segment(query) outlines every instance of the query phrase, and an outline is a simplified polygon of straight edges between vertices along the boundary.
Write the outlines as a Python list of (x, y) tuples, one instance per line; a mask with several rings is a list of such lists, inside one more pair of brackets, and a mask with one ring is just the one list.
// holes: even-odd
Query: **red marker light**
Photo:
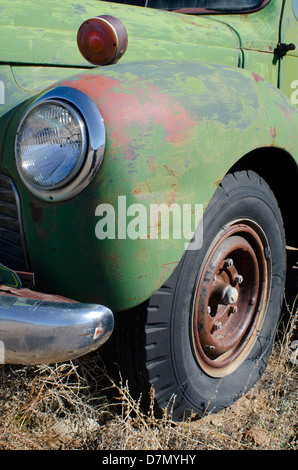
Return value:
[(81, 53), (86, 60), (95, 65), (107, 65), (115, 63), (122, 57), (126, 50), (128, 41), (128, 36), (126, 30), (121, 21), (114, 17), (109, 15), (102, 15), (85, 21), (78, 30), (77, 39), (78, 46)]

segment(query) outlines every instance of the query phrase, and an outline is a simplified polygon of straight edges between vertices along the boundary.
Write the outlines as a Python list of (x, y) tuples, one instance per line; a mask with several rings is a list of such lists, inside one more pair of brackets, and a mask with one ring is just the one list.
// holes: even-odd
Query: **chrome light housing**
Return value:
[(68, 104), (53, 100), (47, 100), (34, 106), (27, 114), (23, 120), (18, 132), (16, 144), (16, 152), (18, 165), (21, 170), (24, 177), (29, 184), (39, 189), (49, 189), (61, 187), (73, 179), (80, 169), (82, 165), (86, 152), (86, 129), (83, 120), (74, 108)]
[(20, 177), (27, 188), (34, 194), (43, 200), (52, 201), (61, 201), (73, 197), (85, 188), (94, 177), (103, 159), (105, 146), (105, 130), (102, 117), (95, 103), (86, 95), (77, 89), (65, 87), (59, 87), (48, 92), (26, 111), (20, 122), (15, 139), (15, 148), (16, 162)]

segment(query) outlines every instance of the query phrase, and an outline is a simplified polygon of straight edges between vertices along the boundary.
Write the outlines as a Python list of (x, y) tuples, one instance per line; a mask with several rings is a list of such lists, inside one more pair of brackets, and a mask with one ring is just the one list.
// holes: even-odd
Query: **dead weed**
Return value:
[[(298, 375), (295, 351), (291, 347), (298, 314), (297, 304), (288, 322), (277, 338), (271, 360), (260, 382), (248, 393), (229, 408), (215, 415), (205, 416), (198, 420), (191, 420), (181, 423), (173, 423), (169, 409), (160, 420), (155, 417), (153, 412), (154, 390), (152, 390), (152, 406), (148, 413), (143, 412), (138, 401), (132, 399), (128, 387), (124, 384), (116, 385), (104, 373), (97, 354), (89, 355), (76, 361), (50, 366), (34, 366), (22, 367), (3, 365), (0, 370), (0, 449), (19, 450), (78, 449), (115, 450), (197, 450), (284, 449), (298, 449), (298, 421), (297, 417), (298, 395)], [(117, 398), (111, 399), (107, 393), (111, 389), (117, 391)]]

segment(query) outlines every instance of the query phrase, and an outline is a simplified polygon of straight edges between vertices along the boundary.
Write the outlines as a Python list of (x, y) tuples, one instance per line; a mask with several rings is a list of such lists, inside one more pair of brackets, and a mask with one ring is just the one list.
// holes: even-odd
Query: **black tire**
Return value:
[[(285, 238), (281, 214), (274, 196), (265, 181), (252, 171), (240, 171), (225, 176), (204, 214), (203, 229), (203, 245), (199, 250), (186, 252), (179, 265), (166, 283), (143, 305), (129, 312), (124, 312), (116, 316), (116, 327), (109, 346), (109, 356), (119, 367), (123, 380), (128, 380), (131, 392), (137, 397), (142, 394), (145, 401), (152, 386), (155, 390), (155, 403), (158, 411), (170, 406), (174, 420), (181, 420), (193, 412), (200, 415), (206, 412), (216, 412), (230, 405), (248, 391), (259, 379), (264, 371), (270, 356), (282, 306), (286, 267)], [(227, 261), (223, 266), (221, 256), (225, 259), (234, 259), (234, 265)]]

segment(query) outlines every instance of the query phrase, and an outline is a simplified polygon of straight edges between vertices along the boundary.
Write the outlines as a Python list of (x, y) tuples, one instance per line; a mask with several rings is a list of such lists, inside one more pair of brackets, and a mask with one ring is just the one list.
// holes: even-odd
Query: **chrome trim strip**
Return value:
[(57, 87), (47, 92), (38, 99), (25, 113), (21, 119), (17, 132), (15, 142), (15, 155), (17, 155), (16, 148), (17, 135), (24, 119), (31, 109), (44, 101), (53, 100), (61, 101), (64, 104), (70, 103), (80, 114), (85, 122), (88, 139), (86, 156), (81, 169), (73, 180), (61, 187), (52, 189), (41, 189), (32, 185), (27, 181), (19, 168), (18, 169), (21, 179), (28, 189), (36, 196), (46, 201), (57, 202), (70, 199), (80, 193), (92, 180), (95, 176), (102, 162), (104, 156), (106, 140), (105, 126), (101, 114), (96, 105), (89, 96), (79, 90), (69, 87)]
[(107, 308), (101, 305), (55, 302), (0, 295), (0, 340), (4, 354), (3, 363), (18, 364), (46, 364), (70, 360), (95, 350), (108, 340), (113, 330), (114, 322), (113, 313)]

